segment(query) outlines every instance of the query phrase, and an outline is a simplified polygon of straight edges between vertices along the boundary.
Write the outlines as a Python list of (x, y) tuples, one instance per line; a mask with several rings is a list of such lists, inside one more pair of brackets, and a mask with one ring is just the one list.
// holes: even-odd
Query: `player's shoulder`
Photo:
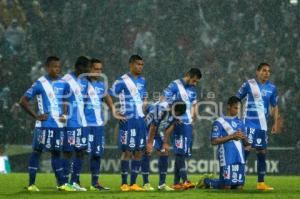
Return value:
[(275, 84), (269, 81), (267, 83), (269, 88), (273, 89), (277, 89), (276, 88)]

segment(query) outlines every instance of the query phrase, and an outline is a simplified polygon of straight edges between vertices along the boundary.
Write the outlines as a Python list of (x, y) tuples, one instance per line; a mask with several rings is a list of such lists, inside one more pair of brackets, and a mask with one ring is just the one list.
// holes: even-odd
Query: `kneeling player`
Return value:
[(147, 111), (146, 119), (146, 123), (148, 128), (147, 145), (147, 149), (142, 159), (141, 167), (143, 176), (144, 186), (143, 188), (146, 190), (155, 190), (151, 186), (148, 179), (150, 168), (150, 156), (154, 146), (159, 156), (158, 168), (159, 170), (159, 183), (158, 190), (173, 191), (174, 189), (169, 187), (165, 183), (167, 172), (168, 165), (169, 147), (168, 143), (164, 144), (164, 132), (169, 132), (168, 134), (174, 130), (174, 124), (176, 121), (172, 113), (174, 113), (174, 116), (180, 116), (184, 114), (186, 110), (186, 104), (182, 101), (177, 101), (173, 103), (172, 109), (168, 110), (164, 108), (163, 104), (156, 103), (150, 106)]
[(237, 116), (239, 111), (240, 103), (240, 99), (234, 96), (230, 97), (227, 103), (227, 115), (219, 118), (213, 123), (213, 127), (211, 135), (212, 139), (211, 141), (212, 145), (218, 145), (218, 155), (220, 167), (220, 175), (219, 179), (211, 179), (207, 177), (203, 177), (198, 183), (197, 187), (202, 188), (227, 189), (242, 189), (245, 181), (245, 161), (243, 147), (248, 144), (244, 131), (245, 133), (244, 123)]

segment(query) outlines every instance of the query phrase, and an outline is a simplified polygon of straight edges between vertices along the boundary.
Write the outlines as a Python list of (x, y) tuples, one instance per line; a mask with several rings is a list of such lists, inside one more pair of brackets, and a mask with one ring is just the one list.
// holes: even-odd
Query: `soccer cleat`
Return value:
[(130, 190), (133, 191), (145, 191), (143, 188), (136, 184), (134, 184), (130, 186)]
[(126, 192), (130, 191), (130, 186), (128, 184), (124, 184), (120, 187), (121, 191)]
[(201, 176), (197, 184), (196, 183), (196, 188), (200, 188), (198, 189), (204, 188), (208, 188), (209, 186), (204, 183), (205, 179), (213, 179), (214, 177), (214, 175), (212, 174), (205, 174)]
[(163, 191), (174, 191), (174, 189), (165, 184), (160, 185), (158, 186), (158, 190)]
[(60, 191), (73, 192), (77, 190), (71, 185), (67, 183), (66, 183), (63, 185), (56, 188)]
[(154, 191), (155, 189), (149, 184), (151, 183), (148, 183), (144, 185), (143, 188), (145, 191)]
[(183, 190), (184, 188), (182, 183), (177, 183), (179, 184), (174, 184), (172, 185), (172, 189), (177, 190)]
[(27, 187), (27, 190), (31, 192), (39, 192), (40, 191), (37, 186), (33, 184), (33, 185)]
[(191, 189), (195, 188), (195, 184), (189, 181), (185, 181), (182, 185), (183, 189), (188, 190), (186, 189)]
[(87, 189), (83, 187), (82, 187), (78, 184), (74, 182), (73, 181), (72, 187), (77, 191), (83, 191), (81, 192), (87, 191)]
[(111, 189), (107, 187), (105, 187), (97, 183), (95, 186), (91, 186), (90, 189), (90, 191), (106, 191)]
[(260, 190), (274, 190), (274, 188), (270, 186), (269, 187), (266, 183), (265, 185), (265, 182), (258, 182), (257, 185), (257, 189)]

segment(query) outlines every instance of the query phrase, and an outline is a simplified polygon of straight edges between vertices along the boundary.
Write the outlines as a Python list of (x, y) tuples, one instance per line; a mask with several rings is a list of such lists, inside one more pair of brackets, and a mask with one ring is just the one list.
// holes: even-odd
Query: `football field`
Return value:
[[(266, 199), (269, 198), (300, 198), (300, 176), (271, 176), (267, 177), (266, 181), (276, 189), (273, 191), (259, 191), (255, 190), (255, 185), (256, 177), (252, 176), (247, 177), (246, 185), (244, 191), (233, 190), (235, 191), (207, 190), (196, 189), (184, 191), (164, 192), (155, 191), (153, 192), (128, 192), (126, 193), (119, 191), (120, 179), (119, 175), (103, 175), (99, 178), (103, 184), (110, 187), (113, 190), (102, 192), (93, 192), (89, 191), (85, 192), (77, 192), (69, 193), (57, 191), (55, 187), (55, 180), (53, 174), (39, 174), (37, 178), (37, 185), (40, 189), (40, 192), (30, 193), (24, 189), (27, 183), (27, 174), (19, 173), (15, 174), (4, 175), (0, 175), (0, 198), (21, 198), (40, 199), (47, 198), (51, 199), (62, 198), (82, 199), (87, 198), (91, 199), (94, 198), (103, 198), (107, 199), (114, 198), (118, 199), (125, 198), (123, 199), (142, 198), (146, 199), (149, 198), (155, 199), (168, 198), (178, 198), (182, 199), (191, 198), (211, 198), (215, 199), (220, 198), (262, 198)], [(81, 178), (82, 185), (88, 188), (90, 184), (90, 178), (88, 174), (83, 174)], [(157, 186), (157, 176), (151, 176), (152, 186)], [(193, 175), (189, 178), (194, 182), (198, 181), (199, 175)], [(171, 184), (172, 176), (168, 176), (169, 184)]]

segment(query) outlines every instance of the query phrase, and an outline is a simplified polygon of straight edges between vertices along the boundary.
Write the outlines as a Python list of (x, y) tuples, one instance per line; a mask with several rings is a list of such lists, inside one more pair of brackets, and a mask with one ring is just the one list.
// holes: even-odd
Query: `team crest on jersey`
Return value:
[(183, 140), (181, 139), (177, 139), (176, 138), (175, 143), (176, 148), (183, 148)]
[(261, 138), (257, 138), (256, 142), (257, 140), (257, 144), (261, 144), (262, 140)]
[(96, 87), (95, 89), (98, 95), (99, 94), (104, 90), (101, 88)]

